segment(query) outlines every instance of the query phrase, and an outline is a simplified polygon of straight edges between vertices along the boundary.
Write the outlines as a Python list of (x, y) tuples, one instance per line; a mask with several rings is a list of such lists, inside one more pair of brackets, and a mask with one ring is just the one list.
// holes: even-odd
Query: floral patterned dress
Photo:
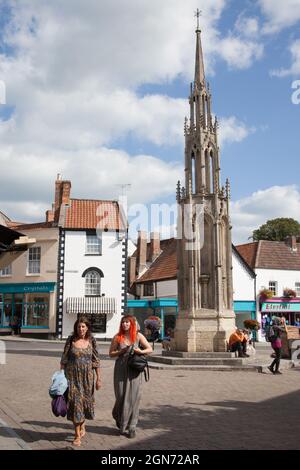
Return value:
[(88, 347), (84, 348), (77, 347), (73, 344), (74, 339), (71, 335), (67, 340), (65, 346), (64, 351), (62, 355), (61, 362), (65, 367), (65, 373), (68, 383), (67, 419), (71, 421), (75, 424), (81, 424), (85, 419), (94, 420), (94, 369), (100, 367), (100, 362), (95, 338), (91, 338)]

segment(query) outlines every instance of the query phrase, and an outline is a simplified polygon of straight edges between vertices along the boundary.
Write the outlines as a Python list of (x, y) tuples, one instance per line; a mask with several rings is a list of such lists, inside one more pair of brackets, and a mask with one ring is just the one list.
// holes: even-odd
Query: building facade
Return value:
[(108, 339), (112, 338), (118, 329), (121, 317), (125, 310), (126, 292), (127, 227), (118, 203), (114, 201), (75, 199), (71, 198), (71, 182), (62, 180), (58, 177), (56, 184), (55, 201), (52, 210), (47, 215), (57, 221), (60, 234), (58, 257), (57, 333), (58, 337), (66, 337), (72, 333), (74, 324), (80, 314), (87, 316), (91, 323), (93, 333), (97, 338)]
[[(270, 318), (274, 315), (284, 316), (287, 321), (290, 325), (294, 325), (299, 317), (300, 321), (300, 243), (297, 243), (296, 237), (288, 237), (286, 241), (280, 242), (263, 240), (238, 246), (236, 248), (241, 255), (252, 268), (256, 275), (257, 292), (256, 303), (256, 317), (259, 322), (264, 325), (266, 317)], [(283, 292), (287, 289), (293, 290), (296, 297), (286, 297)], [(271, 298), (265, 298), (260, 294), (264, 290), (270, 291)], [(263, 328), (259, 332), (260, 339), (264, 341), (264, 331)]]
[(11, 222), (6, 216), (1, 219), (35, 242), (30, 248), (9, 265), (0, 270), (0, 333), (9, 333), (13, 325), (19, 325), (21, 334), (32, 334), (47, 337), (66, 337), (72, 333), (74, 324), (79, 314), (85, 314), (91, 322), (93, 332), (97, 338), (112, 338), (118, 329), (121, 317), (126, 308), (127, 274), (126, 270), (127, 248), (127, 226), (121, 209), (116, 201), (71, 199), (71, 181), (63, 181), (58, 175), (55, 185), (55, 196), (52, 208), (46, 212), (46, 222), (34, 224), (20, 224)]
[(23, 253), (9, 265), (0, 271), (0, 333), (7, 333), (11, 331), (11, 326), (18, 324), (21, 333), (38, 335), (50, 337), (56, 335), (56, 311), (57, 289), (57, 262), (59, 238), (59, 229), (50, 223), (18, 225), (18, 231), (36, 242), (31, 244), (28, 250)]

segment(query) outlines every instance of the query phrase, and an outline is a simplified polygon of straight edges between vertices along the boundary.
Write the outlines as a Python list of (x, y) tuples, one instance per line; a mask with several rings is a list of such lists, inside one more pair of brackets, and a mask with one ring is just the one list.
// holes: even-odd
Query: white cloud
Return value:
[[(5, 28), (1, 39), (11, 53), (0, 55), (0, 76), (6, 83), (8, 105), (15, 107), (15, 111), (9, 120), (0, 122), (0, 207), (14, 218), (35, 218), (41, 210), (41, 218), (53, 197), (53, 182), (57, 173), (62, 173), (64, 177), (72, 180), (74, 194), (78, 197), (115, 197), (113, 186), (118, 183), (132, 183), (131, 200), (148, 202), (174, 193), (174, 183), (183, 175), (182, 168), (160, 160), (156, 155), (133, 155), (110, 148), (129, 137), (159, 146), (174, 146), (183, 144), (183, 120), (188, 111), (188, 101), (158, 94), (145, 96), (140, 93), (140, 87), (145, 84), (165, 84), (183, 75), (188, 82), (193, 76), (195, 49), (195, 20), (191, 14), (199, 5), (197, 0), (190, 0), (188, 10), (182, 0), (113, 0), (94, 0), (63, 2), (56, 0), (19, 0), (10, 2), (12, 18)], [(248, 67), (259, 55), (254, 50), (253, 42), (239, 39), (233, 53), (227, 39), (222, 40), (216, 26), (226, 5), (227, 0), (203, 0), (201, 7), (204, 12), (201, 22), (206, 69), (212, 70), (217, 56), (222, 56), (233, 67)], [(224, 120), (221, 130), (221, 141), (239, 142), (249, 134), (249, 129), (232, 117)], [(244, 60), (237, 60), (240, 53)]]
[(252, 133), (255, 132), (256, 129), (252, 127), (247, 127), (246, 124), (238, 120), (235, 116), (233, 116), (226, 118), (221, 118), (220, 121), (219, 137), (220, 145), (227, 143), (240, 142), (246, 138)]
[(273, 34), (278, 32), (285, 28), (292, 26), (297, 23), (300, 19), (300, 0), (284, 0), (284, 2), (281, 0), (257, 0), (260, 5), (263, 13), (266, 17), (267, 21), (263, 28), (263, 33), (269, 34)]
[(274, 186), (267, 189), (255, 192), (250, 196), (231, 203), (231, 214), (233, 229), (233, 242), (236, 244), (249, 242), (249, 238), (254, 230), (258, 228), (268, 220), (280, 217), (286, 217), (293, 218), (299, 221), (300, 207), (300, 193), (297, 187), (293, 185), (291, 186)]
[(249, 40), (245, 40), (237, 36), (230, 35), (221, 41), (218, 45), (219, 52), (220, 54), (230, 67), (240, 69), (246, 69), (250, 67), (253, 63), (253, 62), (262, 58), (264, 51), (264, 45), (254, 41)]
[(285, 69), (275, 70), (271, 71), (271, 76), (283, 77), (287, 76), (292, 75), (298, 76), (300, 73), (300, 39), (298, 39), (292, 44), (291, 45), (289, 49), (292, 57), (292, 64), (290, 68), (289, 69)]
[(259, 33), (259, 27), (260, 27), (258, 18), (254, 17), (247, 17), (242, 14), (240, 14), (235, 24), (235, 28), (237, 32), (241, 35), (248, 37), (256, 37)]
[(69, 151), (55, 152), (51, 154), (41, 150), (40, 155), (19, 152), (14, 158), (14, 165), (11, 164), (12, 158), (11, 149), (7, 148), (0, 156), (1, 173), (5, 174), (0, 191), (0, 204), (1, 210), (13, 219), (42, 219), (45, 211), (50, 208), (54, 198), (54, 181), (58, 171), (72, 181), (72, 190), (71, 197), (99, 199), (117, 199), (121, 192), (119, 185), (126, 183), (132, 184), (128, 196), (129, 203), (136, 202), (145, 204), (155, 199), (164, 197), (175, 192), (176, 182), (183, 176), (183, 168), (177, 164), (165, 162), (157, 158), (147, 155), (138, 155), (132, 158), (125, 152), (103, 147), (99, 149), (81, 150), (77, 152)]

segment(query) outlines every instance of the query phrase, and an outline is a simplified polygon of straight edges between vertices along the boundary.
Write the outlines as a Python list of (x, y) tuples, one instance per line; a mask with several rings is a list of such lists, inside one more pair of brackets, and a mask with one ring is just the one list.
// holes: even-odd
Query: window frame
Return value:
[[(91, 269), (87, 271), (84, 277), (85, 281), (84, 292), (84, 296), (87, 297), (101, 297), (101, 277), (100, 273), (95, 270)], [(98, 282), (93, 284), (94, 283), (89, 282), (88, 284), (88, 277), (92, 275), (93, 274), (95, 274), (98, 280)], [(97, 287), (97, 291), (96, 293), (92, 293), (91, 285), (92, 287), (93, 285), (95, 286), (99, 286)], [(88, 290), (89, 288), (89, 292)]]
[[(273, 295), (276, 296), (278, 295), (278, 282), (276, 281), (269, 281), (268, 288), (272, 293), (273, 291)], [(273, 286), (270, 285), (273, 284), (274, 284), (274, 289)]]
[[(29, 276), (40, 276), (41, 272), (41, 263), (42, 253), (41, 246), (36, 246), (28, 248), (27, 263), (26, 275)], [(35, 262), (39, 262), (39, 271), (37, 272), (31, 272), (30, 269), (31, 264), (29, 263), (37, 263)], [(33, 250), (39, 250), (39, 259), (30, 259), (30, 258), (32, 251)]]
[[(145, 283), (143, 286), (143, 296), (146, 297), (153, 297), (154, 295), (154, 282), (150, 283)], [(149, 289), (149, 290), (147, 293), (147, 289)], [(149, 292), (152, 292), (150, 295)], [(150, 288), (151, 288), (153, 289), (150, 290)]]
[[(9, 265), (4, 268), (0, 270), (0, 278), (4, 278), (11, 277), (12, 275), (12, 264)], [(6, 270), (9, 269), (9, 272), (5, 274), (4, 273), (5, 269)]]
[[(85, 245), (85, 255), (88, 256), (101, 256), (102, 254), (102, 236), (100, 236), (95, 232), (86, 232)], [(89, 243), (89, 241), (92, 237), (97, 240), (97, 243)], [(90, 251), (91, 246), (92, 247), (98, 247), (98, 251)]]

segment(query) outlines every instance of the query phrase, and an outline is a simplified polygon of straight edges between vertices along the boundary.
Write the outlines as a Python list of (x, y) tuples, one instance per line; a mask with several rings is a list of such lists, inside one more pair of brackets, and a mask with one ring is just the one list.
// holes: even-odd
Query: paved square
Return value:
[[(111, 416), (114, 400), (113, 385), (113, 371), (114, 361), (105, 357), (102, 361), (102, 375), (103, 387), (96, 395), (96, 420), (87, 424), (88, 433), (79, 451), (86, 449), (179, 449), (300, 449), (300, 369), (287, 370), (280, 376), (250, 372), (235, 372), (150, 370), (150, 382), (143, 384), (143, 391), (137, 435), (134, 440), (119, 436)], [(55, 417), (51, 411), (51, 403), (48, 390), (53, 372), (59, 368), (59, 350), (49, 353), (42, 351), (40, 356), (35, 352), (18, 350), (8, 354), (8, 363), (0, 366), (0, 417), (31, 449), (64, 449), (71, 448), (72, 432), (72, 424), (65, 419)], [(0, 430), (0, 435), (14, 448), (13, 439)]]

